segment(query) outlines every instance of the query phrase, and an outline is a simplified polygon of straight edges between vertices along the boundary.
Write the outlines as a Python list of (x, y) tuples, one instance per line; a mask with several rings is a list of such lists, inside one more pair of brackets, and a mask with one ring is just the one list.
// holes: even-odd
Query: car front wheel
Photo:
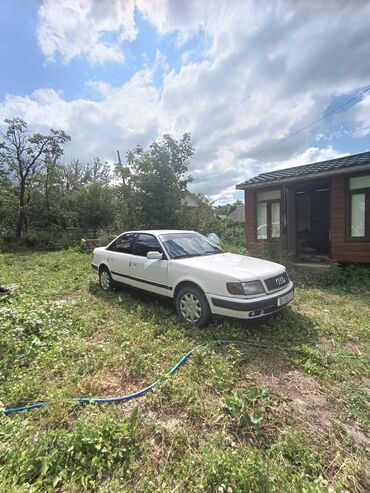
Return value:
[(108, 269), (103, 267), (100, 271), (99, 276), (99, 280), (101, 288), (105, 291), (111, 291), (113, 287), (113, 281), (110, 273)]
[(181, 288), (176, 297), (176, 307), (178, 315), (182, 321), (195, 326), (206, 326), (209, 322), (211, 318), (211, 314), (207, 299), (206, 298), (202, 291), (194, 286), (189, 285)]

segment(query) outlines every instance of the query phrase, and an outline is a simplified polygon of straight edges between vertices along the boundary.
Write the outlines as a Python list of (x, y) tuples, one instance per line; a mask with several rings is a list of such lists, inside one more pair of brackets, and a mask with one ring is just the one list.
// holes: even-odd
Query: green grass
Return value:
[[(0, 296), (0, 402), (7, 407), (53, 398), (56, 403), (43, 409), (0, 418), (0, 491), (14, 492), (81, 491), (114, 492), (215, 492), (230, 489), (234, 492), (364, 492), (370, 490), (369, 465), (366, 449), (369, 445), (369, 394), (370, 272), (368, 268), (354, 268), (344, 272), (335, 270), (322, 282), (298, 280), (295, 301), (278, 316), (261, 323), (248, 323), (217, 318), (207, 329), (188, 328), (178, 321), (171, 303), (126, 288), (105, 294), (99, 289), (96, 273), (91, 272), (90, 256), (70, 250), (65, 252), (0, 254), (0, 280), (4, 283), (18, 283), (20, 288), (10, 296)], [(264, 351), (242, 346), (203, 347), (170, 379), (146, 397), (120, 405), (84, 406), (63, 402), (66, 397), (121, 395), (142, 388), (164, 373), (192, 347), (218, 339), (254, 340), (296, 349), (292, 352)], [(355, 359), (333, 357), (338, 354), (359, 356)]]

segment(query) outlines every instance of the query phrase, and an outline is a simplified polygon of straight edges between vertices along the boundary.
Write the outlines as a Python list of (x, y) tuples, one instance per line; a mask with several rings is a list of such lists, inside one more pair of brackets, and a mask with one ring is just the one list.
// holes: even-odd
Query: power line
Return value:
[(291, 138), (306, 130), (339, 110), (354, 101), (360, 98), (365, 93), (370, 90), (370, 86), (356, 96), (346, 101), (346, 102), (330, 111), (326, 113), (319, 118), (303, 127), (295, 132), (282, 139), (276, 143), (266, 149), (262, 150), (253, 156), (255, 157), (261, 154), (274, 148)]
[[(359, 99), (365, 93), (370, 90), (370, 86), (364, 90), (357, 95), (348, 100), (339, 106), (321, 116), (321, 117), (308, 124), (300, 129), (277, 142), (271, 146), (260, 151), (254, 155), (254, 158), (269, 150), (273, 149), (289, 139), (292, 138), (302, 132), (313, 126), (324, 119), (338, 111), (352, 102)], [(207, 174), (203, 174), (200, 178), (194, 179), (193, 183), (205, 181), (203, 179), (213, 175), (220, 173), (218, 171)]]

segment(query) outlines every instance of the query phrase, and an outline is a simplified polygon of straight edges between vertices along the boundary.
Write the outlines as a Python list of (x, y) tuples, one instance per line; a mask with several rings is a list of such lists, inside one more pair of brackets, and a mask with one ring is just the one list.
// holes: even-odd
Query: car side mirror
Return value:
[(159, 260), (163, 258), (163, 254), (157, 251), (149, 251), (147, 254), (147, 259), (155, 260)]

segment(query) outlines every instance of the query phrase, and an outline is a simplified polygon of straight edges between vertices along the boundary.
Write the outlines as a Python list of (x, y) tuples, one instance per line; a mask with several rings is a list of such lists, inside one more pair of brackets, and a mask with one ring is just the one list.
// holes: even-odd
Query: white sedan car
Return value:
[(190, 324), (204, 326), (210, 321), (212, 314), (244, 319), (254, 319), (269, 315), (280, 310), (292, 300), (294, 295), (294, 286), (287, 274), (285, 267), (276, 263), (247, 256), (226, 253), (197, 232), (178, 230), (150, 230), (148, 231), (135, 231), (123, 233), (107, 246), (94, 249), (92, 267), (98, 271), (100, 283), (103, 290), (110, 291), (114, 285), (128, 285), (165, 296), (173, 299), (180, 319)]

